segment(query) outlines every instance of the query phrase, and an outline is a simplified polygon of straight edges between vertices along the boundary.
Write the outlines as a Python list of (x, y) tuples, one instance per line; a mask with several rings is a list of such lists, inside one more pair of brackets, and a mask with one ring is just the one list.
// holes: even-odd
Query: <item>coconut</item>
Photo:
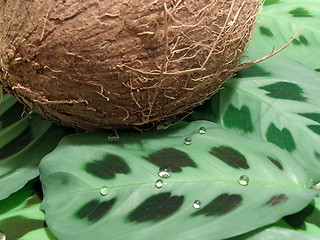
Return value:
[(0, 51), (1, 83), (5, 90), (12, 94), (28, 108), (59, 124), (88, 130), (105, 129), (141, 128), (154, 125), (165, 119), (183, 113), (200, 104), (218, 91), (222, 83), (232, 76), (238, 68), (240, 59), (251, 37), (257, 14), (262, 4), (260, 0), (95, 0), (35, 0), (21, 1), (8, 0), (0, 2)]

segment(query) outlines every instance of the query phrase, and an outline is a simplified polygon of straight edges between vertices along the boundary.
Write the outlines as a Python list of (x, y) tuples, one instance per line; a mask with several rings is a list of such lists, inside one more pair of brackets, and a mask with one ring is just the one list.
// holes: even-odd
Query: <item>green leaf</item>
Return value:
[(283, 240), (281, 239), (296, 240), (320, 240), (320, 198), (318, 197), (300, 212), (285, 217), (276, 223), (272, 225), (244, 234), (240, 236), (228, 239), (229, 240), (245, 240), (272, 239), (276, 239)]
[[(251, 58), (255, 55), (259, 58), (270, 53), (274, 47), (278, 49), (285, 45), (291, 37), (293, 37), (296, 32), (299, 28), (301, 29), (297, 37), (290, 46), (281, 53), (282, 56), (286, 56), (314, 69), (319, 69), (319, 64), (318, 57), (320, 54), (320, 24), (320, 5), (318, 0), (306, 0), (302, 1), (298, 0), (282, 0), (278, 1), (272, 0), (267, 0), (261, 12), (258, 16), (259, 23), (256, 25), (252, 43), (250, 43), (250, 48), (262, 51), (258, 56), (251, 51), (249, 55)], [(277, 62), (280, 67), (282, 62)]]
[(9, 196), (9, 195), (23, 187), (29, 180), (38, 176), (39, 174), (38, 166), (41, 158), (54, 149), (58, 142), (66, 133), (65, 129), (57, 126), (51, 122), (44, 120), (43, 121), (39, 115), (32, 114), (22, 117), (24, 113), (24, 107), (8, 94), (4, 94), (0, 107), (0, 186), (0, 200)]
[(107, 133), (86, 133), (69, 136), (63, 139), (55, 150), (44, 158), (40, 165), (41, 179), (45, 196), (41, 208), (45, 210), (47, 224), (52, 232), (60, 239), (138, 239), (211, 239), (213, 235), (217, 240), (233, 236), (276, 221), (305, 207), (315, 197), (316, 191), (309, 189), (311, 180), (289, 153), (267, 142), (263, 143), (249, 140), (233, 134), (210, 122), (198, 121), (178, 128), (142, 133), (120, 133), (120, 141), (115, 144), (107, 142)]
[[(293, 158), (297, 159), (300, 163), (307, 171), (316, 183), (320, 181), (320, 175), (318, 170), (320, 167), (320, 159), (316, 157), (320, 150), (320, 115), (319, 106), (320, 76), (311, 69), (304, 66), (286, 57), (278, 56), (274, 56), (273, 58), (264, 62), (259, 64), (258, 67), (247, 71), (253, 71), (249, 77), (241, 78), (234, 78), (225, 83), (223, 89), (220, 93), (219, 108), (214, 108), (220, 112), (211, 115), (213, 120), (218, 114), (220, 117), (217, 122), (227, 129), (257, 141), (268, 141), (283, 149), (291, 153)], [(260, 74), (261, 68), (263, 72), (268, 72), (271, 74), (267, 76)], [(241, 112), (240, 109), (246, 109), (246, 111)], [(252, 129), (247, 127), (252, 125)]]
[(12, 239), (35, 240), (56, 240), (54, 236), (50, 233), (46, 225), (44, 218), (44, 213), (39, 209), (42, 198), (41, 185), (40, 180), (36, 179), (29, 182), (21, 189), (18, 192), (14, 193), (9, 197), (1, 201), (0, 202), (0, 236), (3, 235), (1, 239), (5, 236), (5, 239), (11, 240)]

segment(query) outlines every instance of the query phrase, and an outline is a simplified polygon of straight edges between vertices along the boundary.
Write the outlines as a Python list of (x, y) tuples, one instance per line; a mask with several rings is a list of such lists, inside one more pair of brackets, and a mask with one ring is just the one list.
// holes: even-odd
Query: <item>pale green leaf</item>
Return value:
[[(281, 55), (290, 57), (313, 69), (320, 69), (320, 64), (318, 56), (320, 55), (320, 5), (318, 0), (280, 0), (273, 4), (268, 4), (276, 1), (267, 1), (262, 11), (258, 16), (259, 24), (256, 25), (253, 40), (250, 47), (254, 49), (264, 50), (258, 57), (271, 53), (273, 46), (278, 49), (285, 45), (291, 37), (293, 37), (296, 32), (300, 27), (301, 30), (298, 36), (288, 48), (281, 53)], [(250, 51), (250, 57), (254, 57)]]
[[(40, 165), (41, 179), (45, 196), (42, 206), (46, 213), (46, 221), (51, 231), (60, 239), (153, 239), (213, 239), (220, 239), (239, 234), (276, 221), (285, 215), (291, 214), (307, 205), (316, 193), (310, 189), (310, 179), (295, 160), (286, 152), (268, 143), (251, 141), (233, 134), (210, 122), (201, 121), (191, 123), (185, 126), (164, 131), (154, 131), (141, 134), (127, 133), (120, 134), (120, 142), (110, 144), (105, 133), (80, 134), (64, 138), (57, 148), (43, 159)], [(171, 168), (172, 174), (170, 178), (161, 179), (157, 174), (162, 165)], [(239, 184), (239, 177), (247, 175), (250, 181), (247, 186)], [(158, 189), (155, 185), (158, 179), (163, 180), (163, 186)], [(193, 204), (197, 199), (202, 203), (200, 208), (194, 208)], [(201, 127), (202, 133), (197, 132)]]

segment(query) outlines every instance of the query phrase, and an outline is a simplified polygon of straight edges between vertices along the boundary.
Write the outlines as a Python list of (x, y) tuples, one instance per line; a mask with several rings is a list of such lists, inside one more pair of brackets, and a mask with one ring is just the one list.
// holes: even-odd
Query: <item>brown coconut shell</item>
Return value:
[(0, 61), (2, 86), (30, 109), (59, 124), (88, 130), (142, 127), (148, 124), (155, 124), (167, 118), (181, 113), (200, 104), (218, 90), (222, 83), (232, 76), (251, 36), (257, 14), (261, 6), (261, 0), (98, 0), (31, 0), (25, 1), (5, 0), (0, 2)]

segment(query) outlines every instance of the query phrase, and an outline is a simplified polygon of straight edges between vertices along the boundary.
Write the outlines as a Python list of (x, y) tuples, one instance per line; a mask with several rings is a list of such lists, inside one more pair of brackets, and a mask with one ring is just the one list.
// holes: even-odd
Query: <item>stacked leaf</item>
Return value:
[(12, 193), (23, 187), (29, 180), (39, 176), (38, 166), (41, 158), (54, 149), (58, 142), (65, 134), (66, 130), (57, 126), (51, 122), (44, 120), (37, 115), (30, 113), (26, 114), (24, 111), (24, 107), (8, 94), (6, 92), (2, 97), (2, 101), (0, 105), (0, 186), (0, 200), (6, 198)]
[(210, 122), (200, 121), (191, 123), (184, 127), (163, 131), (156, 131), (142, 134), (121, 134), (119, 142), (115, 144), (109, 143), (105, 133), (80, 134), (64, 138), (57, 148), (43, 159), (40, 166), (42, 182), (45, 196), (42, 207), (46, 213), (46, 219), (51, 231), (60, 239), (86, 239), (93, 236), (97, 239), (151, 239), (196, 239), (208, 239), (213, 236), (217, 239), (223, 239), (273, 222), (302, 208), (312, 200), (317, 192), (309, 189), (311, 182), (309, 177), (289, 154), (269, 143), (250, 141), (233, 134)]
[(0, 239), (14, 240), (15, 239), (33, 240), (37, 239), (46, 240), (55, 240), (55, 239), (48, 230), (45, 223), (44, 218), (44, 214), (40, 211), (39, 207), (42, 199), (42, 194), (40, 182), (38, 179), (31, 181), (24, 186), (21, 190), (13, 194), (9, 197), (5, 199), (0, 201)]

